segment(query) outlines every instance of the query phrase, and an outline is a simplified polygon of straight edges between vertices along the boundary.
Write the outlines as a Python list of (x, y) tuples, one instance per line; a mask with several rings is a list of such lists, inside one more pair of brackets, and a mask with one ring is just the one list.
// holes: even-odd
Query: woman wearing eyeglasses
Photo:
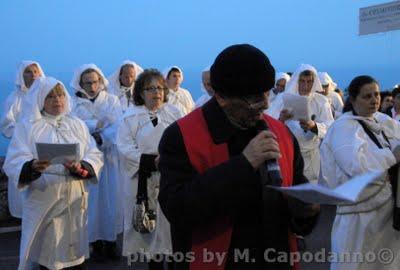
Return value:
[(366, 261), (361, 259), (343, 262), (332, 260), (330, 270), (381, 270), (398, 269), (400, 262), (400, 239), (398, 211), (398, 207), (394, 208), (394, 202), (393, 198), (396, 194), (398, 177), (397, 172), (400, 159), (400, 125), (384, 114), (378, 112), (380, 101), (380, 95), (379, 84), (373, 77), (363, 75), (353, 79), (348, 88), (349, 97), (342, 116), (335, 121), (328, 131), (321, 145), (321, 172), (319, 182), (330, 188), (334, 188), (349, 181), (352, 177), (376, 171), (386, 172), (365, 188), (355, 203), (338, 205), (331, 235), (332, 242), (331, 246), (333, 254), (349, 254), (355, 258), (353, 254), (360, 254), (366, 258), (367, 254), (379, 256), (386, 252), (391, 260), (382, 260)]
[(131, 256), (139, 253), (149, 261), (149, 269), (163, 269), (163, 262), (155, 261), (155, 256), (166, 255), (172, 253), (169, 224), (161, 210), (158, 203), (159, 181), (160, 176), (157, 168), (158, 158), (158, 145), (164, 130), (183, 115), (179, 109), (172, 105), (167, 103), (168, 88), (165, 80), (160, 72), (154, 69), (147, 69), (139, 76), (134, 87), (134, 100), (135, 106), (128, 109), (123, 118), (117, 136), (117, 145), (124, 167), (122, 171), (126, 173), (124, 187), (124, 225), (123, 256)]

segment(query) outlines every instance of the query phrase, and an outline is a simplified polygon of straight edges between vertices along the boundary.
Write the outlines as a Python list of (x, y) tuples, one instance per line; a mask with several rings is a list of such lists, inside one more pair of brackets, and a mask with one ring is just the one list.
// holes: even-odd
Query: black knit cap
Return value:
[(263, 93), (273, 88), (275, 81), (275, 70), (268, 58), (260, 49), (248, 44), (237, 44), (226, 48), (218, 55), (210, 69), (210, 74), (211, 84), (216, 93), (229, 97), (243, 97)]

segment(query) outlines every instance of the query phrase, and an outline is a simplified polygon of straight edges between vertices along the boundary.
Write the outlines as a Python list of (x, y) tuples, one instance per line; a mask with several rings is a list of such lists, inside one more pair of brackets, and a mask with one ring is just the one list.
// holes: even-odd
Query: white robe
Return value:
[[(386, 265), (378, 261), (370, 264), (362, 263), (331, 263), (331, 270), (394, 270), (399, 268), (400, 262), (400, 233), (392, 228), (393, 202), (390, 182), (386, 179), (380, 179), (367, 188), (362, 194), (358, 204), (347, 206), (338, 206), (331, 234), (332, 251), (341, 254), (348, 252), (365, 254), (373, 251), (378, 257), (378, 252), (384, 248), (392, 249), (394, 255), (393, 263)], [(348, 112), (342, 115), (330, 128), (321, 145), (321, 166), (320, 183), (331, 188), (334, 188), (355, 176), (375, 170), (386, 170), (397, 162), (389, 147), (379, 149), (356, 120), (352, 113)], [(400, 125), (387, 116), (376, 112), (375, 117), (381, 125), (391, 144), (396, 145), (400, 140)], [(383, 145), (385, 141), (382, 135), (376, 135)]]
[(98, 240), (115, 241), (118, 234), (122, 232), (122, 220), (123, 216), (121, 203), (123, 199), (119, 195), (122, 191), (122, 187), (120, 183), (120, 169), (117, 150), (115, 140), (118, 122), (122, 114), (120, 104), (117, 97), (108, 93), (105, 91), (101, 91), (94, 102), (83, 98), (75, 97), (73, 113), (85, 122), (91, 133), (95, 132), (98, 121), (103, 121), (105, 125), (100, 132), (103, 142), (100, 148), (104, 155), (104, 166), (101, 175), (99, 185), (91, 186), (89, 194), (89, 219), (88, 223), (89, 235), (89, 241), (93, 242)]
[(333, 91), (331, 91), (327, 96), (333, 108), (335, 115), (335, 119), (342, 115), (343, 108), (344, 104), (342, 99), (339, 94)]
[(327, 99), (319, 94), (313, 93), (308, 97), (310, 100), (311, 115), (315, 115), (315, 121), (318, 131), (318, 135), (311, 131), (304, 132), (300, 125), (299, 121), (295, 120), (290, 120), (286, 121), (286, 124), (299, 142), (301, 153), (304, 159), (304, 175), (308, 178), (310, 182), (315, 183), (318, 181), (320, 165), (320, 157), (319, 148), (321, 141), (324, 137), (329, 127), (334, 120), (332, 114), (330, 105)]
[[(3, 135), (8, 138), (12, 137), (16, 123), (20, 120), (21, 116), (24, 113), (21, 112), (24, 107), (25, 97), (28, 90), (25, 84), (23, 74), (26, 68), (32, 64), (36, 65), (40, 73), (40, 77), (45, 77), (44, 73), (39, 63), (34, 61), (22, 61), (19, 66), (16, 76), (15, 82), (16, 88), (7, 98), (4, 104), (3, 111), (0, 121), (0, 130)], [(13, 179), (8, 176), (9, 179), (8, 184), (8, 204), (11, 215), (18, 218), (22, 218), (22, 196), (13, 183)]]
[[(125, 112), (129, 106), (133, 106), (132, 102), (128, 101), (125, 90), (121, 85), (119, 77), (120, 77), (120, 73), (121, 69), (124, 65), (130, 65), (134, 67), (136, 74), (136, 79), (135, 77), (136, 81), (138, 77), (143, 71), (143, 70), (144, 69), (134, 62), (129, 60), (125, 60), (119, 67), (108, 79), (110, 83), (109, 85), (108, 92), (112, 94), (117, 96), (119, 98), (121, 106), (122, 106), (122, 111)], [(132, 94), (132, 101), (133, 99), (133, 85), (130, 90)]]
[[(47, 174), (42, 174), (40, 178), (25, 186), (18, 186), (24, 196), (23, 205), (22, 228), (19, 270), (31, 269), (33, 263), (38, 263), (50, 269), (60, 269), (80, 264), (89, 256), (87, 232), (87, 192), (89, 180), (82, 180), (66, 174), (63, 165), (52, 165), (53, 169), (65, 174), (64, 176)], [(103, 164), (101, 152), (97, 149), (95, 143), (83, 122), (75, 117), (65, 116), (59, 124), (53, 119), (44, 117), (34, 122), (21, 122), (16, 125), (15, 132), (8, 149), (4, 167), (5, 172), (14, 180), (14, 183), (17, 187), (21, 169), (26, 162), (37, 158), (35, 142), (55, 143), (79, 143), (79, 159), (88, 162), (93, 168), (97, 175)], [(97, 178), (91, 178), (92, 181), (97, 182)]]
[(134, 88), (127, 90), (131, 92), (131, 100), (128, 101), (128, 99), (126, 93), (122, 87), (118, 85), (113, 85), (108, 88), (108, 92), (118, 97), (119, 100), (121, 105), (122, 112), (125, 112), (128, 108), (129, 107), (134, 105), (133, 102), (133, 89)]
[(118, 131), (117, 143), (119, 152), (123, 163), (125, 175), (124, 202), (124, 226), (123, 255), (128, 256), (137, 252), (141, 253), (146, 252), (151, 256), (155, 254), (168, 254), (172, 252), (170, 230), (170, 226), (158, 203), (159, 181), (160, 176), (159, 172), (153, 172), (147, 182), (148, 186), (149, 207), (155, 210), (157, 214), (156, 229), (152, 233), (142, 234), (136, 231), (133, 227), (133, 214), (135, 210), (137, 189), (138, 187), (138, 172), (141, 154), (158, 154), (158, 145), (164, 130), (167, 127), (181, 117), (182, 113), (175, 107), (167, 103), (162, 108), (157, 111), (158, 124), (154, 127), (150, 119), (148, 110), (143, 106), (138, 106), (125, 115)]
[(212, 98), (210, 95), (206, 93), (207, 94), (204, 94), (198, 99), (197, 100), (195, 103), (195, 108), (197, 108), (202, 106)]
[[(26, 94), (23, 90), (17, 89), (10, 94), (5, 101), (3, 113), (0, 122), (0, 126), (2, 134), (6, 137), (11, 138), (13, 134), (14, 130), (16, 124), (19, 119), (21, 110), (21, 105)], [(20, 192), (13, 183), (13, 179), (8, 176), (8, 205), (11, 215), (18, 218), (22, 218), (22, 198)]]
[(176, 91), (169, 89), (168, 99), (168, 103), (172, 104), (182, 111), (183, 115), (185, 115), (191, 112), (195, 108), (195, 104), (191, 95), (189, 91), (185, 89), (181, 88), (180, 88)]

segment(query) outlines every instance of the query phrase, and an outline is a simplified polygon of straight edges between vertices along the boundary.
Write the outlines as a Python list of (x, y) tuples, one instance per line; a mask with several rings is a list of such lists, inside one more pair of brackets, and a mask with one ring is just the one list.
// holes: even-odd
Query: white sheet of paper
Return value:
[(296, 198), (305, 202), (314, 203), (336, 205), (344, 203), (352, 203), (356, 202), (358, 197), (368, 184), (384, 176), (384, 172), (377, 171), (357, 176), (351, 179), (345, 183), (333, 189), (323, 186), (316, 184), (307, 183), (290, 187), (285, 187), (267, 186), (271, 188), (278, 190), (283, 193)]
[(307, 97), (293, 94), (289, 93), (283, 93), (283, 99), (284, 109), (288, 109), (293, 115), (293, 119), (296, 120), (304, 119), (305, 120), (310, 120), (310, 108), (309, 101)]
[(51, 164), (61, 164), (65, 163), (69, 161), (78, 161), (78, 143), (70, 144), (61, 144), (41, 143), (36, 143), (36, 148), (39, 160), (49, 160)]

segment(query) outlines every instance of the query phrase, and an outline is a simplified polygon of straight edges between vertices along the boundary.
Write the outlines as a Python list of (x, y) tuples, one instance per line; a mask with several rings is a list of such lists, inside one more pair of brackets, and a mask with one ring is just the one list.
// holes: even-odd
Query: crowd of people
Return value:
[[(178, 66), (171, 66), (162, 73), (156, 69), (142, 67), (130, 60), (124, 61), (108, 79), (96, 64), (85, 64), (75, 69), (69, 92), (62, 82), (46, 75), (37, 61), (22, 61), (17, 71), (15, 89), (6, 100), (0, 122), (1, 134), (10, 139), (4, 169), (8, 177), (9, 208), (12, 215), (22, 219), (22, 228), (19, 269), (24, 270), (38, 265), (41, 269), (84, 269), (87, 258), (102, 262), (142, 254), (151, 269), (299, 269), (299, 265), (280, 261), (265, 261), (265, 251), (272, 248), (276, 252), (296, 252), (298, 239), (310, 233), (318, 220), (320, 207), (285, 195), (267, 186), (291, 186), (309, 182), (334, 188), (364, 173), (380, 170), (383, 176), (369, 185), (355, 204), (338, 205), (331, 236), (333, 252), (366, 252), (389, 248), (397, 253), (390, 265), (331, 262), (331, 269), (395, 269), (400, 263), (400, 216), (396, 209), (398, 163), (400, 159), (400, 87), (395, 87), (392, 92), (381, 92), (378, 81), (367, 75), (356, 76), (349, 84), (347, 100), (328, 72), (319, 72), (310, 64), (302, 64), (292, 73), (276, 72), (265, 53), (250, 45), (240, 44), (228, 47), (219, 54), (213, 63), (201, 72), (203, 94), (195, 103), (188, 89), (182, 88), (183, 72)], [(38, 158), (37, 143), (77, 145), (75, 158), (59, 164)], [(307, 117), (300, 117), (286, 104), (289, 95), (305, 98), (307, 105)], [(227, 254), (220, 261), (203, 261), (204, 248), (210, 252)], [(117, 249), (117, 236), (123, 233), (122, 252)], [(247, 254), (252, 260), (237, 259), (238, 252)], [(176, 253), (186, 254), (186, 260), (176, 261)], [(161, 255), (163, 260), (154, 260)]]

